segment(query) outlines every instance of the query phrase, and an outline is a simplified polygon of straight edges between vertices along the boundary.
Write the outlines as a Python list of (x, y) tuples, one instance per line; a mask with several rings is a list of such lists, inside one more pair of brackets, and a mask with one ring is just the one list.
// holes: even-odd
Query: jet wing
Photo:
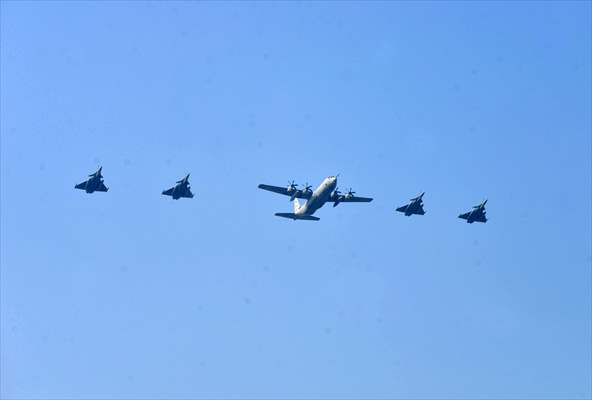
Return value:
[(406, 206), (402, 206), (396, 209), (396, 211), (405, 213), (407, 210), (409, 206), (410, 205), (404, 205)]
[(468, 220), (469, 217), (471, 213), (469, 212), (467, 213), (461, 214), (457, 217), (463, 219)]
[(95, 190), (95, 191), (106, 192), (108, 191), (108, 189), (103, 182), (100, 182)]
[(474, 214), (473, 220), (477, 222), (483, 222), (483, 223), (487, 222), (487, 219), (485, 215), (485, 212), (479, 212)]
[[(295, 192), (290, 192), (284, 187), (272, 186), (274, 185), (259, 184), (258, 188), (276, 193), (291, 197), (294, 193)], [(305, 192), (298, 190), (295, 196), (295, 198), (306, 199), (310, 199), (312, 192), (309, 191)]]
[(181, 197), (188, 198), (193, 198), (194, 196), (192, 192), (191, 192), (189, 188), (187, 188), (183, 193), (181, 196)]
[(174, 187), (171, 188), (162, 192), (163, 196), (164, 195), (172, 196), (173, 190), (174, 192)]
[(76, 185), (75, 186), (76, 190), (77, 189), (85, 190), (87, 181), (80, 183)]

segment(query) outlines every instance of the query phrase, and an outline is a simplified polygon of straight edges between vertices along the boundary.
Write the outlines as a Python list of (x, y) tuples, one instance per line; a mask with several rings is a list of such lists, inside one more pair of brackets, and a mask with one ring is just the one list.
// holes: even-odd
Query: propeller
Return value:
[(352, 190), (351, 186), (346, 194), (346, 198), (350, 198), (353, 197), (356, 192), (352, 191)]
[(340, 203), (340, 199), (342, 198), (341, 192), (338, 189), (338, 187), (336, 187), (332, 194), (332, 198), (336, 199), (335, 200), (333, 206), (334, 207), (335, 207)]
[(304, 184), (304, 189), (301, 190), (306, 193), (307, 192), (311, 192), (312, 186), (307, 183), (309, 182), (306, 182), (305, 186)]
[(297, 190), (297, 184), (295, 184), (294, 180), (290, 181), (289, 180), (287, 188), (288, 192), (293, 192), (291, 191)]

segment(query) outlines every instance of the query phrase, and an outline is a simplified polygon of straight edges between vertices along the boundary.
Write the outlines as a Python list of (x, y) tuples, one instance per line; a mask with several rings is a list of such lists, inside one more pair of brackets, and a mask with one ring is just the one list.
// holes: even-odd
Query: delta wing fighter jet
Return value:
[(423, 204), (422, 199), (425, 193), (423, 191), (420, 195), (414, 198), (410, 199), (410, 203), (406, 205), (400, 207), (395, 210), (405, 214), (405, 216), (410, 216), (414, 214), (419, 215), (424, 215), (425, 213), (423, 208)]
[(177, 200), (182, 197), (189, 198), (193, 198), (194, 196), (190, 189), (190, 185), (188, 181), (190, 174), (187, 174), (184, 178), (176, 182), (175, 186), (169, 189), (162, 192), (163, 195), (172, 196), (173, 200)]
[(100, 168), (94, 173), (89, 175), (89, 179), (74, 186), (76, 187), (74, 188), (84, 190), (88, 193), (92, 193), (96, 191), (107, 192), (108, 190), (103, 181), (102, 171), (102, 167), (98, 167)]
[(480, 204), (476, 206), (469, 212), (459, 215), (458, 218), (465, 219), (468, 223), (479, 222), (486, 223), (487, 221), (485, 208), (486, 200)]
[[(293, 201), (293, 213), (275, 213), (276, 216), (297, 220), (308, 220), (317, 221), (321, 219), (312, 215), (327, 202), (333, 202), (334, 207), (341, 203), (356, 202), (369, 202), (373, 200), (372, 198), (359, 197), (355, 196), (355, 192), (350, 189), (347, 193), (343, 194), (337, 189), (337, 176), (329, 176), (323, 180), (319, 186), (313, 191), (311, 186), (307, 183), (303, 188), (299, 188), (293, 181), (289, 183), (287, 187), (281, 187), (262, 184), (258, 185), (258, 188), (288, 196), (290, 196), (290, 201)], [(303, 199), (307, 201), (303, 204), (299, 203), (298, 199)]]

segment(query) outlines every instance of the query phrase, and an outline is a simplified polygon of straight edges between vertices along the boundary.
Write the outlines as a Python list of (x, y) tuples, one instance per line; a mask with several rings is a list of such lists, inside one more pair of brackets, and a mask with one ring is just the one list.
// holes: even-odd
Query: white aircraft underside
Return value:
[[(307, 184), (304, 189), (299, 189), (292, 183), (285, 187), (260, 184), (258, 188), (289, 196), (293, 202), (293, 213), (275, 213), (276, 216), (298, 220), (312, 220), (316, 221), (320, 219), (312, 215), (327, 202), (334, 202), (334, 207), (343, 202), (369, 202), (373, 200), (372, 198), (358, 197), (351, 190), (345, 194), (341, 194), (337, 189), (337, 176), (329, 176), (323, 180), (319, 186), (312, 192)], [(301, 205), (297, 199), (306, 199), (305, 203)]]

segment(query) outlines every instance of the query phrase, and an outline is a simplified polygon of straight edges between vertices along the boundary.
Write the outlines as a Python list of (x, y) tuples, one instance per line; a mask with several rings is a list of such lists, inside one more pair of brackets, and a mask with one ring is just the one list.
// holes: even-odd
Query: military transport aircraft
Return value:
[(176, 182), (175, 186), (169, 189), (162, 192), (163, 195), (172, 196), (173, 200), (177, 200), (182, 197), (189, 198), (193, 198), (194, 196), (190, 189), (190, 185), (188, 181), (190, 174), (187, 174), (184, 178)]
[[(372, 198), (358, 197), (353, 195), (355, 194), (350, 187), (348, 192), (343, 194), (337, 189), (337, 176), (329, 176), (323, 180), (319, 186), (313, 191), (311, 186), (307, 183), (301, 190), (293, 181), (289, 183), (287, 187), (281, 187), (262, 184), (258, 185), (258, 188), (289, 196), (291, 201), (293, 201), (294, 213), (275, 213), (276, 216), (297, 220), (307, 220), (318, 221), (320, 218), (313, 216), (314, 212), (320, 208), (327, 202), (333, 202), (334, 207), (341, 203), (354, 202), (369, 202), (373, 200)], [(306, 203), (300, 205), (297, 199), (305, 199)]]
[(410, 203), (406, 205), (400, 207), (395, 210), (405, 214), (405, 216), (410, 216), (414, 214), (419, 215), (424, 215), (425, 213), (423, 206), (422, 199), (425, 193), (423, 191), (420, 195), (414, 198), (410, 199)]
[(458, 218), (465, 219), (468, 223), (479, 222), (486, 223), (487, 221), (485, 208), (486, 200), (480, 204), (476, 206), (469, 212), (459, 215)]
[(98, 167), (100, 168), (94, 173), (89, 175), (89, 179), (79, 184), (75, 185), (75, 188), (78, 189), (84, 190), (88, 193), (93, 193), (94, 191), (107, 192), (108, 190), (103, 181), (102, 171), (102, 167)]

